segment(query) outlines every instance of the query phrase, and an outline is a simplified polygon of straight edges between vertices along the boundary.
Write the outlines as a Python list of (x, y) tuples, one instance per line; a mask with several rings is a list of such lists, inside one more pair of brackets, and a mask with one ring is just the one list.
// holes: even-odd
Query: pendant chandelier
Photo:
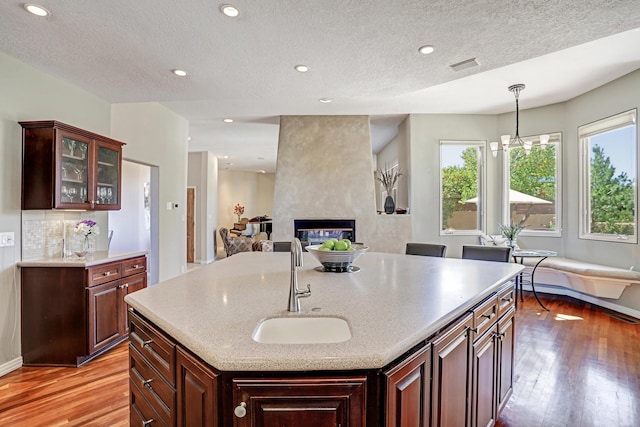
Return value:
[[(532, 148), (533, 142), (531, 141), (523, 141), (519, 134), (519, 93), (526, 88), (524, 84), (515, 84), (508, 87), (508, 90), (514, 94), (516, 106), (516, 130), (513, 138), (509, 135), (502, 135), (501, 137), (502, 151), (507, 152), (509, 148), (521, 147), (524, 148), (526, 155), (529, 155)], [(499, 142), (491, 142), (490, 147), (493, 158), (497, 157), (497, 153), (499, 150)], [(541, 149), (545, 149), (549, 141), (549, 135), (540, 135), (540, 145)]]

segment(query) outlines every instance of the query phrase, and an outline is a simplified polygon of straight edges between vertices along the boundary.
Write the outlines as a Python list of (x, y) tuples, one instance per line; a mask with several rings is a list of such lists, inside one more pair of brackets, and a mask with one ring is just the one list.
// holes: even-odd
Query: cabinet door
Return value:
[(177, 426), (200, 426), (204, 427), (217, 426), (219, 422), (217, 408), (219, 407), (216, 374), (195, 358), (178, 347), (176, 356), (177, 366)]
[(429, 427), (430, 417), (431, 365), (431, 348), (429, 344), (402, 363), (385, 373), (387, 386), (386, 391), (386, 427)]
[(121, 285), (124, 289), (123, 296), (123, 300), (120, 301), (120, 318), (123, 319), (121, 326), (121, 334), (125, 335), (129, 333), (129, 322), (128, 305), (124, 300), (124, 296), (128, 294), (147, 287), (147, 277), (146, 273), (139, 274), (124, 278)]
[(500, 411), (511, 395), (513, 388), (514, 360), (515, 340), (515, 316), (514, 318), (515, 309), (513, 308), (498, 321), (498, 336), (497, 377), (497, 396), (498, 412)]
[(92, 354), (117, 340), (121, 337), (121, 324), (122, 320), (120, 312), (123, 299), (126, 291), (122, 286), (121, 280), (117, 280), (103, 284), (88, 288), (89, 344), (89, 353)]
[(472, 314), (467, 314), (452, 326), (436, 337), (433, 343), (432, 408), (432, 426), (446, 426), (455, 427), (468, 425), (469, 415), (469, 409), (468, 401), (470, 393), (471, 366), (469, 354), (470, 332), (473, 322)]
[[(366, 423), (366, 376), (343, 378), (331, 378), (247, 379), (237, 378), (233, 379), (233, 399), (235, 410), (231, 408), (234, 427), (279, 427), (283, 426), (344, 427), (364, 427)], [(232, 425), (229, 421), (224, 425)]]
[(90, 166), (91, 146), (91, 140), (81, 136), (68, 132), (59, 130), (57, 133), (56, 144), (56, 186), (54, 200), (55, 208), (80, 209), (90, 209), (90, 187), (89, 183), (91, 174)]
[(120, 177), (121, 163), (121, 148), (95, 140), (96, 156), (94, 198), (95, 203), (94, 210), (116, 210), (120, 209), (120, 197), (121, 181)]
[(471, 425), (474, 426), (490, 427), (494, 425), (497, 417), (496, 410), (496, 363), (497, 347), (496, 343), (497, 325), (495, 325), (474, 342), (472, 348), (472, 357), (473, 365)]

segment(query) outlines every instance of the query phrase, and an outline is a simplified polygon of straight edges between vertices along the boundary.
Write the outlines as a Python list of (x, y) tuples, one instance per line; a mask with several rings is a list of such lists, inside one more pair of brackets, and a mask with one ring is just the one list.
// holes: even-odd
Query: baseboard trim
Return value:
[[(557, 286), (536, 283), (536, 292), (567, 296), (618, 312), (635, 318), (640, 319), (640, 311), (591, 296), (591, 295), (584, 294), (568, 288)], [(532, 290), (530, 285), (524, 285), (523, 289), (528, 291)]]
[(1, 365), (0, 366), (0, 377), (1, 377), (9, 373), (22, 367), (23, 363), (23, 358), (20, 356)]

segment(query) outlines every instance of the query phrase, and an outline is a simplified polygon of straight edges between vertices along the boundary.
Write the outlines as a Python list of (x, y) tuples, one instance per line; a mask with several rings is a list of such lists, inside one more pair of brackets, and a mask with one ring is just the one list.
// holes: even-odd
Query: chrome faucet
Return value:
[(293, 312), (300, 312), (300, 306), (299, 299), (309, 297), (311, 293), (310, 284), (307, 285), (307, 290), (301, 290), (298, 288), (297, 273), (297, 268), (303, 266), (302, 247), (299, 238), (293, 238), (291, 245), (291, 270), (290, 291), (289, 296), (288, 311)]

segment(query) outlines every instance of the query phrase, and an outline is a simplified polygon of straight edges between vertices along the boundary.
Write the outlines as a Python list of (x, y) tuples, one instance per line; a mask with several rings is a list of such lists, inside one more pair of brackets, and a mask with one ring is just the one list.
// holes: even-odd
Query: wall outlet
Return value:
[(1, 232), (0, 235), (0, 247), (11, 247), (15, 245), (15, 236), (14, 232)]

